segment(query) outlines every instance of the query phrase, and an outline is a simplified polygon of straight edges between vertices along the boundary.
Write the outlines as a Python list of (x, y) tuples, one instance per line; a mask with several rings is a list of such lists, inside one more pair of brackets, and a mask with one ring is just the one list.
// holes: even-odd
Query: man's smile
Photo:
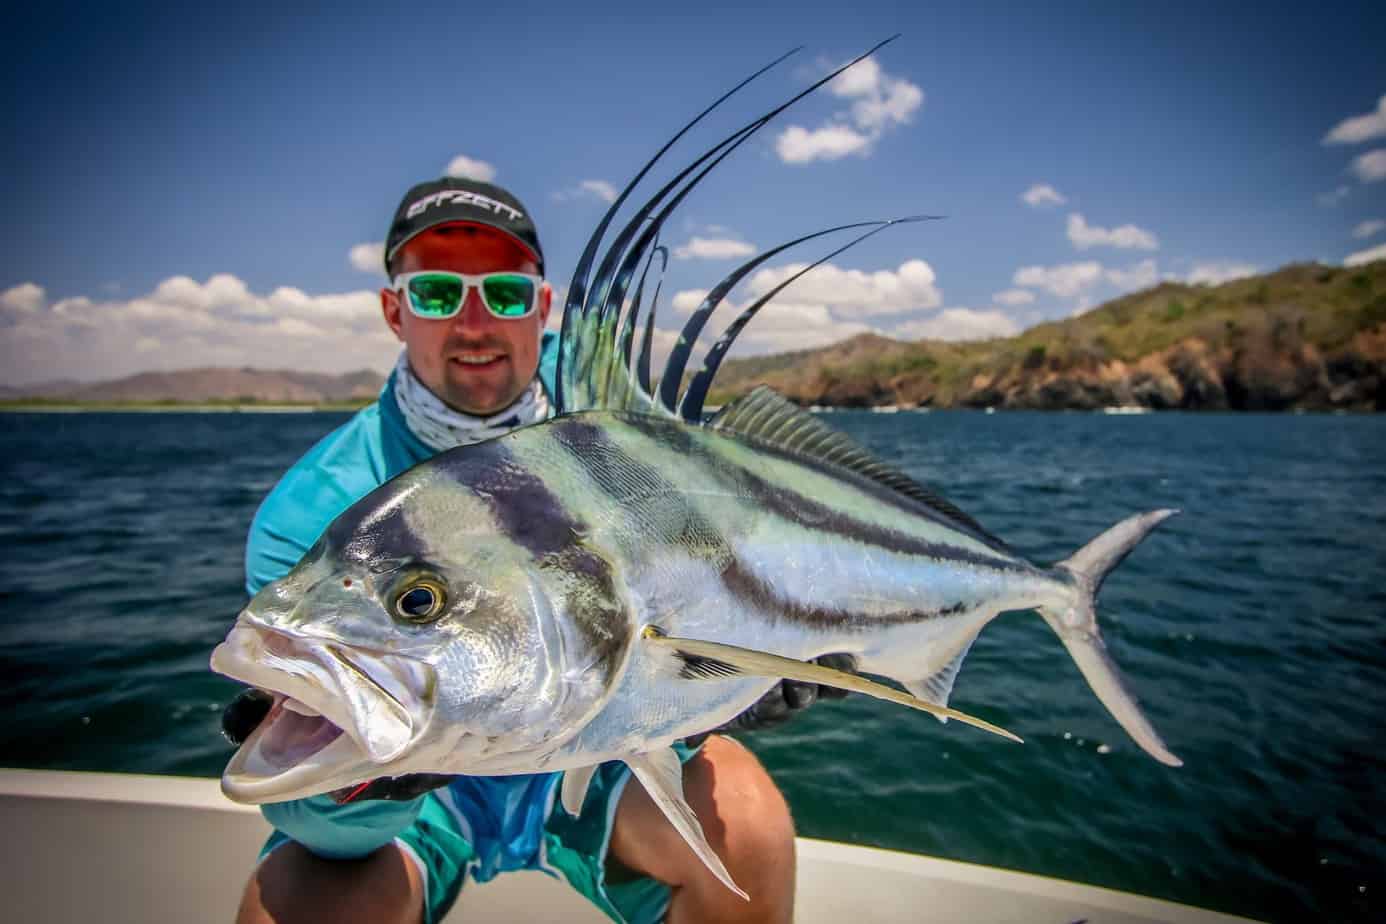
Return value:
[(492, 351), (469, 351), (451, 356), (452, 362), (468, 367), (477, 369), (491, 367), (497, 365), (506, 358), (504, 353)]

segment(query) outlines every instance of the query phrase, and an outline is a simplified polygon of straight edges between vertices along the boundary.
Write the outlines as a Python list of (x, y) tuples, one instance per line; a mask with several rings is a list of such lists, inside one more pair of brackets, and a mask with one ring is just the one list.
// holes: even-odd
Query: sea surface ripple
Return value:
[[(1006, 613), (983, 632), (958, 678), (952, 703), (1025, 737), (1023, 747), (859, 696), (816, 706), (782, 728), (745, 736), (787, 793), (800, 833), (1052, 875), (1278, 921), (1382, 919), (1386, 863), (1386, 418), (1360, 416), (997, 414), (957, 412), (878, 414), (836, 412), (823, 417), (948, 498), (1036, 562), (1057, 561), (1127, 514), (1164, 506), (1184, 510), (1133, 553), (1105, 584), (1098, 613), (1109, 645), (1153, 723), (1186, 766), (1169, 770), (1144, 755), (1103, 710), (1052, 633), (1034, 613)], [(245, 533), (256, 506), (287, 467), (346, 414), (0, 414), (0, 708), (0, 765), (216, 776), (231, 752), (218, 733), (219, 713), (237, 687), (209, 673), (206, 660), (244, 602), (242, 558)]]

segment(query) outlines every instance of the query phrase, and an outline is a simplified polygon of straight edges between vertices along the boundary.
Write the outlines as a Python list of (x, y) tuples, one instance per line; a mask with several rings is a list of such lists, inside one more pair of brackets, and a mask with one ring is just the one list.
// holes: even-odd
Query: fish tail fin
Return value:
[(1161, 509), (1129, 517), (1096, 537), (1070, 557), (1054, 566), (1071, 577), (1075, 592), (1067, 607), (1041, 606), (1038, 611), (1058, 635), (1096, 696), (1139, 746), (1157, 760), (1169, 766), (1182, 766), (1182, 761), (1169, 751), (1142, 711), (1107, 651), (1096, 622), (1096, 596), (1106, 576), (1158, 525), (1180, 511)]

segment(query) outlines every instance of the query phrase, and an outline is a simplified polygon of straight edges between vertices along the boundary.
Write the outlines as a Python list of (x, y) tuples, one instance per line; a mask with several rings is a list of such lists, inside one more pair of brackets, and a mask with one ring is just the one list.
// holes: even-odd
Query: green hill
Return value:
[(875, 405), (1060, 409), (1134, 405), (1159, 409), (1262, 410), (1317, 409), (1386, 410), (1386, 260), (1367, 265), (1347, 268), (1305, 263), (1215, 286), (1166, 283), (1112, 301), (1074, 318), (1039, 325), (1011, 338), (961, 343), (926, 341), (908, 343), (868, 334), (822, 349), (728, 361), (721, 371), (709, 403), (723, 403), (759, 383), (769, 384), (801, 404), (866, 407)]

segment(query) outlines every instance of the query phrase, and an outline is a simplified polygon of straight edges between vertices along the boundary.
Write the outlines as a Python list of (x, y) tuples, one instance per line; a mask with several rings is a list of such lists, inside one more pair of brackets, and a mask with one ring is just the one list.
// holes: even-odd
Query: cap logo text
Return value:
[(412, 219), (430, 207), (454, 203), (473, 206), (500, 215), (505, 212), (511, 221), (517, 221), (524, 218), (523, 213), (499, 201), (475, 192), (458, 190), (443, 190), (429, 195), (411, 204), (406, 212), (406, 219)]

